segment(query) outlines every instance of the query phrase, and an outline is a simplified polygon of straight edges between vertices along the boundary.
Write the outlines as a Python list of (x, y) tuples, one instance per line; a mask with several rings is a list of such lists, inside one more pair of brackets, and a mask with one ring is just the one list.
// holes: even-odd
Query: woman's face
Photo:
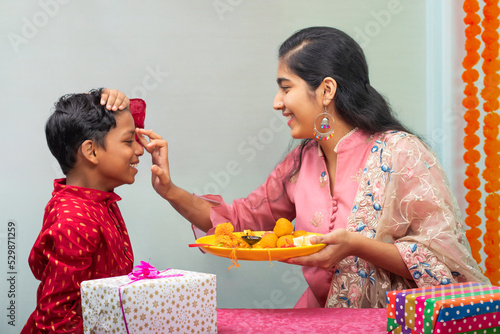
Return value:
[(273, 109), (282, 111), (282, 115), (287, 118), (289, 127), (291, 128), (291, 136), (295, 139), (305, 139), (314, 137), (314, 122), (317, 116), (323, 112), (323, 106), (321, 94), (317, 94), (317, 91), (312, 91), (304, 80), (295, 74), (281, 61), (279, 61), (277, 73), (277, 81), (279, 88), (278, 92), (275, 97), (273, 103)]

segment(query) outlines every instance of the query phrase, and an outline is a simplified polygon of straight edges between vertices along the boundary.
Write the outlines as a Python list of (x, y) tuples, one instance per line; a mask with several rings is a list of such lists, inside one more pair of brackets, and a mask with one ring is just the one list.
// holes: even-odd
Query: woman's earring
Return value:
[[(314, 126), (315, 138), (318, 140), (326, 140), (330, 139), (333, 135), (334, 131), (333, 129), (335, 122), (334, 118), (329, 114), (327, 112), (327, 108), (325, 105), (324, 113), (318, 115), (315, 120), (314, 122)], [(321, 132), (318, 130), (316, 125), (319, 117), (323, 117), (323, 118), (320, 124), (320, 129), (324, 130), (328, 130), (325, 132)], [(331, 121), (331, 126), (330, 123), (330, 119)]]

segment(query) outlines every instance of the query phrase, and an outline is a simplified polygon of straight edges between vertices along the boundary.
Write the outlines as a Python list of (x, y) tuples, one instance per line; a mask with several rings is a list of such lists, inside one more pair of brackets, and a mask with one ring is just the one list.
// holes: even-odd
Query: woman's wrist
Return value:
[(175, 202), (177, 197), (178, 197), (176, 193), (178, 193), (179, 188), (171, 182), (170, 181), (170, 185), (168, 187), (164, 187), (166, 188), (162, 194), (162, 197), (166, 200), (170, 202)]
[(368, 239), (360, 234), (360, 233), (348, 231), (348, 235), (347, 240), (347, 247), (346, 247), (349, 253), (348, 256), (353, 256), (360, 257), (362, 258), (364, 253), (366, 241)]

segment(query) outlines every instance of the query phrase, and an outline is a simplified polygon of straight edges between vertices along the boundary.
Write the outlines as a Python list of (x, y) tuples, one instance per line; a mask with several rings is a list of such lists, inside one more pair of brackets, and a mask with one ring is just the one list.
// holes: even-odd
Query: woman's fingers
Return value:
[(101, 104), (106, 105), (106, 109), (115, 111), (124, 109), (128, 106), (130, 102), (127, 96), (122, 92), (116, 89), (104, 88), (101, 94)]
[[(147, 130), (138, 128), (136, 128), (136, 132), (137, 136), (138, 137), (140, 142), (150, 154), (151, 153), (156, 149), (154, 148), (159, 148), (166, 147), (167, 143), (162, 137), (151, 130)], [(149, 140), (146, 138), (148, 136)]]
[(292, 264), (304, 266), (310, 266), (312, 267), (317, 266), (316, 264), (318, 260), (316, 253), (315, 254), (288, 259), (282, 262), (284, 262), (290, 264)]
[(151, 139), (163, 139), (162, 136), (159, 135), (152, 130), (143, 129), (141, 128), (137, 128), (136, 131), (137, 132), (142, 135), (148, 136)]

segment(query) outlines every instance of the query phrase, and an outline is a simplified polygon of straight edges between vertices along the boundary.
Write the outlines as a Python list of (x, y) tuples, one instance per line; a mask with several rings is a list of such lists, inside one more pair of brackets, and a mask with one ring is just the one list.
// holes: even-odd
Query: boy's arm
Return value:
[[(42, 288), (34, 319), (38, 329), (55, 333), (82, 333), (83, 325), (81, 310), (80, 283), (84, 280), (88, 279), (93, 269), (92, 256), (100, 242), (99, 234), (97, 230), (75, 222), (70, 223), (56, 222), (44, 234), (40, 240), (41, 250), (48, 262), (43, 268), (43, 272), (37, 272), (42, 278)], [(41, 269), (33, 265), (33, 272)]]

